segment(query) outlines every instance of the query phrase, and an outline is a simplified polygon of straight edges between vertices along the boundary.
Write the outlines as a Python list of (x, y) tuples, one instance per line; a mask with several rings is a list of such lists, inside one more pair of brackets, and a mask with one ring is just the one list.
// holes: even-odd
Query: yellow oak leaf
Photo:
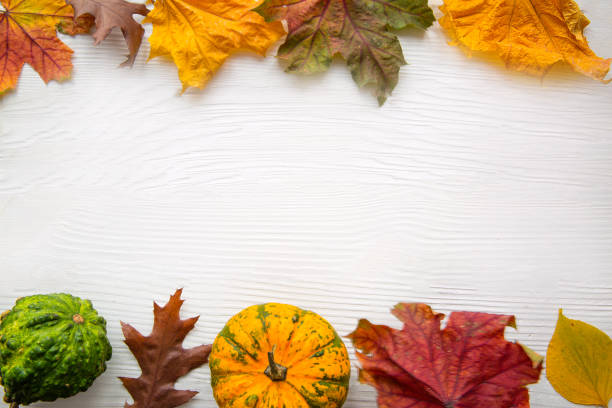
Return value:
[(549, 381), (558, 393), (573, 403), (606, 407), (612, 397), (612, 339), (598, 328), (578, 320), (573, 320), (564, 316), (560, 309), (556, 328), (549, 345), (546, 357), (546, 373)]
[(440, 7), (444, 14), (439, 23), (451, 35), (453, 45), (461, 45), (470, 50), (497, 53), (509, 68), (535, 75), (543, 76), (555, 63), (564, 62), (568, 64), (576, 71), (592, 78), (603, 81), (609, 71), (612, 60), (598, 57), (590, 48), (583, 32), (589, 21), (573, 0), (444, 0), (444, 5)]
[(286, 33), (280, 22), (266, 23), (263, 18), (251, 10), (259, 4), (252, 0), (156, 0), (153, 8), (143, 22), (153, 24), (153, 32), (149, 39), (151, 46), (149, 59), (159, 56), (168, 56), (176, 63), (184, 91), (189, 87), (203, 88), (227, 58), (236, 50), (247, 50), (255, 52), (263, 56), (268, 48)]

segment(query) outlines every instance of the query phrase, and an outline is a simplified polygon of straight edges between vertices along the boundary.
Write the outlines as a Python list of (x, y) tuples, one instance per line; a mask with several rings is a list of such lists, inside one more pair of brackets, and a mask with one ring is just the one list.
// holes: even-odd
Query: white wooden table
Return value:
[[(107, 320), (114, 356), (107, 371), (86, 394), (33, 407), (103, 408), (120, 407), (129, 397), (116, 377), (139, 375), (138, 366), (121, 340), (120, 319), (147, 333), (152, 324), (152, 300), (164, 303), (177, 287), (184, 287), (184, 316), (202, 315), (186, 344), (209, 343), (231, 315), (251, 304), (275, 301), (291, 303), (321, 313), (344, 335), (353, 330), (359, 318), (400, 326), (387, 311), (398, 301), (426, 301), (438, 311), (465, 310), (516, 314), (519, 330), (507, 334), (544, 354), (561, 306), (568, 317), (586, 320), (612, 335), (612, 88), (557, 67), (543, 80), (506, 71), (501, 63), (466, 57), (460, 49), (449, 46), (438, 24), (422, 35), (407, 32), (400, 36), (408, 66), (401, 69), (400, 83), (384, 107), (379, 108), (373, 95), (356, 87), (343, 63), (336, 63), (328, 73), (310, 78), (284, 74), (274, 58), (262, 59), (249, 54), (236, 55), (227, 62), (205, 90), (179, 95), (180, 86), (173, 63), (157, 59), (145, 64), (148, 48), (146, 41), (133, 70), (116, 68), (126, 53), (119, 31), (97, 48), (90, 37), (63, 38), (75, 51), (73, 81), (45, 84), (26, 66), (17, 91), (0, 100), (0, 308), (10, 308), (18, 295), (64, 291), (90, 299)], [(595, 52), (612, 58), (612, 2), (602, 0), (579, 1), (593, 23), (586, 33)], [(207, 366), (180, 381), (179, 386), (201, 392), (187, 407), (214, 407)], [(568, 407), (543, 377), (531, 390), (533, 408)], [(375, 407), (375, 391), (358, 383), (355, 367), (346, 408)]]

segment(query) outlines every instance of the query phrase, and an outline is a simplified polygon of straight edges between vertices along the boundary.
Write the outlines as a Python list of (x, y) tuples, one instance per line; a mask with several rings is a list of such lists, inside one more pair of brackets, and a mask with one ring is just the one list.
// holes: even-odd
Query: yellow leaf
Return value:
[(570, 65), (574, 70), (592, 78), (603, 81), (609, 71), (612, 60), (599, 58), (590, 48), (582, 31), (590, 22), (580, 10), (579, 6), (572, 0), (444, 0), (444, 5), (440, 7), (444, 15), (439, 22), (447, 30), (455, 45), (461, 45), (471, 50), (498, 53), (508, 68), (542, 76), (557, 62), (564, 62)]
[(190, 87), (203, 88), (208, 81), (231, 53), (237, 50), (251, 50), (261, 55), (285, 33), (281, 23), (266, 23), (260, 15), (250, 10), (259, 4), (251, 0), (156, 0), (152, 11), (148, 15), (143, 22), (153, 24), (153, 32), (149, 39), (151, 46), (149, 59), (159, 56), (168, 56), (174, 61), (178, 68), (180, 79), (183, 85), (183, 91)]
[(560, 309), (559, 317), (555, 331), (549, 345), (546, 357), (546, 372), (548, 379), (558, 393), (573, 403), (607, 407), (612, 395), (612, 339), (603, 332), (595, 327), (581, 321), (566, 318)]

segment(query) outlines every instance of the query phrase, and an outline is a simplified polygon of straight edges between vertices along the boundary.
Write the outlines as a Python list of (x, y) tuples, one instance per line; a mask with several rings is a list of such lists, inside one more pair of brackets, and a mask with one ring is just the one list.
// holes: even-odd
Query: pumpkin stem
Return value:
[(19, 404), (16, 402), (14, 402), (10, 404), (9, 408), (19, 408)]
[(279, 364), (274, 361), (274, 353), (276, 349), (276, 345), (274, 345), (272, 351), (268, 352), (268, 357), (269, 365), (266, 369), (264, 373), (266, 375), (273, 381), (285, 381), (287, 373), (287, 368)]

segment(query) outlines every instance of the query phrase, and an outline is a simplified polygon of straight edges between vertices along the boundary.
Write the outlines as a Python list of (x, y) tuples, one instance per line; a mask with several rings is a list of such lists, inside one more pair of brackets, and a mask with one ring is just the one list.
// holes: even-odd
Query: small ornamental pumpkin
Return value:
[(69, 397), (81, 391), (85, 391), (106, 368), (106, 361), (111, 358), (112, 350), (106, 336), (106, 322), (93, 308), (91, 302), (66, 294), (52, 294), (50, 295), (35, 295), (18, 299), (13, 309), (3, 314), (0, 324), (0, 378), (5, 391), (5, 401), (16, 407), (21, 404), (26, 405), (36, 401), (51, 401), (61, 397)]
[(317, 314), (289, 305), (271, 303), (249, 307), (231, 318), (214, 341), (209, 361), (214, 396), (220, 408), (241, 408), (246, 407), (269, 408), (338, 408), (342, 406), (348, 393), (350, 370), (350, 363), (346, 347), (331, 325)]

